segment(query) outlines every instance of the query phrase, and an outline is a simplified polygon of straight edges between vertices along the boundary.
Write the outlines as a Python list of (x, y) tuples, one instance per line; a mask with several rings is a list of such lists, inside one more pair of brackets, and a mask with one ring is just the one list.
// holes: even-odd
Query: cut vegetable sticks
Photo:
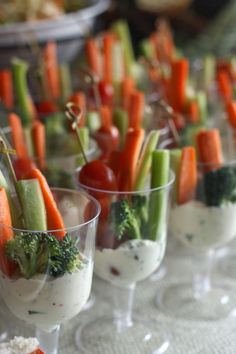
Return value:
[(196, 189), (197, 181), (197, 170), (196, 153), (194, 147), (190, 146), (188, 147), (183, 147), (180, 162), (178, 179), (177, 180), (177, 203), (179, 204), (183, 204), (189, 201), (194, 197)]
[(231, 82), (227, 72), (223, 71), (220, 71), (217, 75), (217, 80), (219, 91), (225, 103), (232, 99), (233, 95), (233, 90)]
[(189, 123), (191, 123), (195, 124), (199, 122), (199, 109), (197, 100), (192, 100), (187, 104), (186, 113), (187, 119)]
[(137, 129), (129, 129), (126, 135), (125, 145), (122, 153), (121, 162), (122, 169), (120, 173), (119, 184), (119, 191), (130, 191), (133, 189), (136, 176), (138, 158), (141, 150), (144, 139), (144, 130), (141, 128)]
[(6, 108), (11, 109), (13, 108), (14, 101), (13, 94), (13, 87), (11, 71), (6, 69), (0, 71), (0, 98), (2, 101)]
[(124, 110), (128, 110), (129, 105), (130, 101), (131, 93), (134, 91), (135, 87), (135, 83), (134, 79), (130, 77), (126, 77), (121, 83), (121, 105)]
[(11, 275), (14, 269), (14, 265), (8, 260), (5, 254), (5, 246), (6, 242), (13, 238), (12, 222), (11, 218), (10, 209), (8, 201), (7, 194), (4, 188), (0, 188), (0, 266), (2, 271), (7, 275)]
[(113, 81), (112, 72), (113, 74), (112, 61), (112, 52), (113, 46), (115, 42), (115, 35), (111, 32), (106, 32), (103, 37), (103, 80), (110, 83)]
[(197, 147), (198, 151), (199, 161), (204, 164), (203, 169), (206, 172), (219, 168), (222, 164), (223, 160), (221, 142), (219, 131), (218, 129), (213, 129), (209, 130), (201, 131), (196, 135), (196, 139)]
[(32, 135), (34, 147), (35, 155), (37, 159), (37, 165), (39, 166), (40, 170), (44, 170), (46, 167), (46, 139), (45, 126), (40, 121), (36, 120), (35, 120), (32, 127)]
[(168, 92), (169, 100), (170, 104), (175, 111), (181, 113), (182, 113), (184, 108), (186, 96), (186, 88), (188, 76), (189, 68), (189, 63), (187, 59), (178, 59), (180, 60), (176, 60), (171, 63), (171, 75), (168, 86)]
[(86, 99), (85, 94), (81, 91), (77, 91), (79, 92), (76, 92), (69, 97), (69, 101), (73, 103), (78, 106), (81, 110), (81, 117), (79, 123), (78, 121), (78, 126), (81, 127), (85, 125), (86, 106)]
[(230, 125), (234, 130), (236, 127), (236, 101), (229, 101), (227, 105), (226, 106), (227, 118)]
[(99, 110), (101, 121), (101, 127), (104, 132), (110, 133), (112, 124), (112, 117), (110, 108), (107, 106), (103, 105), (101, 106), (100, 106)]
[(45, 74), (48, 86), (48, 88), (50, 95), (53, 100), (58, 100), (60, 97), (60, 86), (59, 67), (57, 57), (57, 46), (55, 42), (48, 42), (45, 47), (43, 55), (44, 59)]
[(129, 111), (129, 128), (137, 129), (141, 127), (142, 120), (144, 112), (144, 93), (140, 91), (137, 90), (132, 93), (131, 94), (130, 98)]
[(85, 44), (85, 50), (88, 64), (89, 68), (93, 74), (95, 74), (99, 77), (101, 77), (101, 54), (96, 42), (93, 38), (88, 38)]
[(65, 235), (66, 233), (64, 223), (61, 215), (58, 209), (52, 193), (44, 176), (37, 168), (33, 168), (27, 175), (26, 178), (29, 179), (34, 179), (36, 178), (39, 182), (43, 195), (46, 210), (47, 216), (47, 226), (48, 230), (61, 230), (53, 232), (58, 239), (62, 239)]
[(18, 156), (18, 157), (23, 158), (28, 157), (28, 155), (25, 141), (24, 132), (22, 125), (21, 120), (18, 115), (14, 114), (16, 113), (10, 113), (8, 117), (9, 124), (11, 128), (11, 131), (14, 149), (15, 149)]

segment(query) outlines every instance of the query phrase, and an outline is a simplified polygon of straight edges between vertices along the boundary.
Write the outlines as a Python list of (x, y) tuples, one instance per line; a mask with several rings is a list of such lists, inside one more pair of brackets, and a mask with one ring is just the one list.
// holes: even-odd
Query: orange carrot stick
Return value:
[(100, 106), (99, 110), (101, 121), (101, 127), (104, 133), (105, 132), (110, 133), (112, 125), (112, 117), (110, 108), (107, 106), (104, 105)]
[(60, 95), (60, 84), (59, 69), (57, 57), (57, 46), (55, 42), (48, 42), (45, 47), (44, 50), (44, 55), (45, 73), (49, 92), (53, 100), (55, 100), (59, 99)]
[(178, 204), (182, 204), (187, 202), (194, 198), (197, 182), (197, 174), (196, 153), (194, 147), (190, 146), (188, 147), (183, 147), (182, 151), (179, 169), (179, 175), (177, 181), (178, 181), (177, 188), (177, 202)]
[(134, 79), (130, 77), (126, 77), (121, 83), (121, 103), (122, 107), (126, 110), (128, 110), (131, 94), (133, 90), (134, 92), (135, 87), (135, 83)]
[(112, 61), (113, 63), (112, 56), (112, 48), (115, 41), (115, 37), (113, 33), (111, 32), (106, 32), (103, 37), (103, 80), (107, 82), (112, 82)]
[(202, 169), (206, 172), (219, 168), (222, 164), (223, 160), (221, 142), (219, 131), (218, 129), (210, 129), (212, 130), (204, 131), (200, 131), (196, 136), (196, 141), (198, 150), (199, 160), (201, 163), (206, 164)]
[(45, 126), (40, 121), (36, 120), (35, 120), (32, 127), (32, 135), (34, 147), (35, 154), (37, 159), (37, 163), (40, 169), (43, 170), (46, 168), (46, 139)]
[(9, 124), (11, 128), (12, 138), (14, 148), (19, 158), (27, 158), (28, 156), (27, 148), (26, 145), (25, 141), (24, 132), (20, 117), (14, 113), (10, 113), (8, 117)]
[(233, 95), (233, 90), (231, 82), (227, 72), (223, 71), (221, 71), (217, 74), (217, 78), (218, 88), (220, 93), (224, 101), (227, 102), (232, 99)]
[(1, 70), (0, 73), (0, 98), (3, 102), (6, 108), (11, 109), (13, 108), (14, 101), (13, 94), (13, 90), (12, 75), (10, 70)]
[(9, 261), (5, 254), (5, 248), (6, 242), (13, 238), (12, 222), (11, 218), (9, 202), (8, 201), (7, 194), (4, 188), (0, 188), (0, 266), (2, 271), (8, 276), (12, 274), (15, 267), (13, 263)]
[(101, 59), (101, 54), (96, 42), (93, 38), (88, 38), (85, 44), (85, 49), (88, 65), (90, 69), (92, 72), (100, 77), (101, 71), (100, 67)]
[(230, 101), (229, 101), (226, 106), (227, 118), (230, 125), (234, 130), (236, 127), (236, 101), (232, 101), (234, 100)]
[(188, 76), (189, 67), (189, 63), (187, 59), (178, 59), (180, 60), (176, 60), (171, 63), (171, 76), (169, 82), (168, 92), (169, 100), (170, 104), (176, 112), (182, 113), (184, 108), (186, 96), (186, 88)]
[(141, 128), (141, 124), (144, 112), (144, 93), (140, 91), (137, 90), (132, 93), (131, 93), (129, 109), (129, 128), (138, 129), (136, 128)]
[(124, 150), (122, 151), (121, 162), (122, 169), (120, 173), (119, 182), (119, 191), (131, 191), (134, 185), (135, 179), (136, 178), (137, 164), (140, 153), (144, 139), (144, 131), (141, 127), (137, 129), (129, 129), (126, 135)]
[(44, 176), (40, 171), (39, 169), (35, 168), (34, 168), (27, 174), (26, 179), (34, 179), (34, 178), (38, 179), (43, 195), (46, 210), (47, 216), (47, 225), (49, 230), (59, 230), (61, 231), (56, 231), (52, 233), (59, 239), (62, 239), (65, 235), (66, 234), (65, 227), (62, 217), (59, 210), (58, 209), (52, 193)]
[(188, 104), (186, 110), (186, 116), (189, 123), (193, 123), (194, 124), (199, 122), (199, 109), (198, 104), (196, 100), (191, 100)]
[(85, 94), (81, 91), (79, 91), (74, 93), (70, 96), (69, 101), (80, 107), (80, 108), (82, 112), (80, 120), (78, 124), (79, 127), (81, 127), (85, 125), (86, 106), (86, 98)]

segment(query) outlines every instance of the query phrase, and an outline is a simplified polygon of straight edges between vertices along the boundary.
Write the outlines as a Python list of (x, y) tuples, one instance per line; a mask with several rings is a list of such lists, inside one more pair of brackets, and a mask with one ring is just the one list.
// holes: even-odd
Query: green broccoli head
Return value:
[(58, 240), (54, 235), (43, 232), (33, 233), (26, 233), (22, 232), (15, 235), (14, 239), (7, 242), (6, 247), (6, 255), (12, 260), (18, 264), (22, 276), (28, 279), (37, 273), (47, 273), (54, 277), (62, 276), (63, 274), (72, 272), (79, 268), (83, 262), (79, 252), (70, 235), (67, 234), (62, 240)]
[(217, 170), (208, 172), (204, 176), (203, 180), (206, 202), (207, 206), (215, 206), (217, 207), (221, 205), (226, 201), (230, 201), (234, 198), (236, 189), (236, 171), (234, 167), (230, 166), (226, 166)]
[(133, 195), (130, 200), (126, 199), (122, 199), (112, 203), (110, 217), (110, 222), (113, 229), (115, 231), (115, 235), (118, 240), (127, 239), (141, 239), (143, 229), (146, 224), (148, 219), (147, 210), (147, 200), (145, 196), (139, 196)]

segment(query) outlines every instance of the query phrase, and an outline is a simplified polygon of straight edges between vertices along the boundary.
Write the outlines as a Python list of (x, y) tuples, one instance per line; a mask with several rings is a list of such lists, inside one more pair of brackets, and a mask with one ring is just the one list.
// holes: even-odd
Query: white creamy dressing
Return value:
[(0, 343), (0, 353), (3, 354), (30, 354), (39, 348), (39, 343), (37, 339), (38, 338), (34, 338), (14, 337), (14, 339), (13, 339), (8, 342)]
[(92, 280), (93, 266), (93, 262), (86, 262), (82, 268), (71, 274), (68, 273), (60, 277), (56, 278), (48, 277), (42, 274), (38, 274), (30, 279), (21, 278), (15, 279), (11, 279), (0, 273), (1, 287), (2, 295), (6, 304), (13, 313), (17, 317), (35, 325), (39, 328), (45, 331), (50, 332), (59, 324), (73, 317), (78, 314), (87, 301), (90, 293)]
[(182, 242), (193, 249), (206, 250), (223, 246), (230, 241), (236, 236), (236, 204), (228, 202), (219, 207), (211, 207), (205, 206), (202, 202), (192, 201), (171, 209), (170, 216), (169, 231), (171, 235), (175, 236)]
[(144, 279), (154, 272), (159, 266), (164, 256), (166, 244), (165, 238), (156, 241), (148, 240), (131, 240), (124, 243), (116, 249), (107, 249), (105, 248), (101, 250), (97, 249), (95, 253), (95, 266), (94, 273), (100, 277), (117, 285), (124, 286), (128, 286), (139, 281)]

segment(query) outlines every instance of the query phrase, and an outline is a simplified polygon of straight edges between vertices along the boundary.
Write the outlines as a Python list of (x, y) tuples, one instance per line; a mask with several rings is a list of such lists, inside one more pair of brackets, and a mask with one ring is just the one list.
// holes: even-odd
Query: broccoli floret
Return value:
[(236, 172), (235, 168), (231, 166), (227, 166), (217, 170), (208, 172), (204, 175), (204, 179), (203, 181), (205, 193), (206, 203), (209, 206), (220, 206), (223, 202), (227, 201), (231, 201), (235, 197), (236, 185)]
[(22, 232), (15, 235), (14, 239), (7, 242), (6, 247), (6, 255), (12, 260), (18, 264), (22, 276), (28, 279), (37, 273), (47, 273), (54, 277), (61, 276), (66, 273), (71, 273), (82, 266), (83, 261), (78, 250), (73, 241), (70, 235), (67, 234), (63, 239), (59, 240), (53, 235), (44, 232), (32, 233), (24, 233)]
[(145, 196), (133, 196), (130, 201), (124, 199), (114, 202), (111, 207), (110, 221), (112, 224), (112, 226), (115, 230), (115, 235), (118, 240), (129, 238), (127, 239), (141, 239), (142, 232), (144, 227), (147, 223), (148, 218), (147, 211), (147, 202)]

